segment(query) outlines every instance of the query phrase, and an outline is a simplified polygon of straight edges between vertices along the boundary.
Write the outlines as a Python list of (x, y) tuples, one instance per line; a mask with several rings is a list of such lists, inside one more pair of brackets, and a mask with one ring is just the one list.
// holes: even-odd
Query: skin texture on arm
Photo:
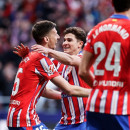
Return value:
[(79, 56), (75, 55), (70, 55), (66, 53), (58, 51), (56, 51), (52, 49), (46, 48), (40, 45), (33, 45), (31, 49), (40, 53), (44, 53), (49, 55), (63, 64), (74, 66), (79, 66), (80, 62), (81, 62), (81, 58)]
[(53, 77), (55, 78), (51, 79), (52, 82), (67, 94), (71, 96), (86, 97), (88, 97), (91, 91), (91, 89), (83, 88), (84, 87), (75, 86), (70, 84), (63, 78), (61, 77), (63, 76), (56, 76), (58, 77)]
[(45, 87), (45, 88), (42, 94), (42, 97), (45, 97), (51, 99), (61, 99), (61, 92), (60, 92), (56, 90)]
[(91, 87), (92, 87), (94, 79), (94, 75), (93, 74), (90, 70), (90, 68), (93, 63), (93, 54), (87, 51), (83, 51), (83, 55), (81, 59), (81, 62), (79, 68), (79, 74), (82, 79)]

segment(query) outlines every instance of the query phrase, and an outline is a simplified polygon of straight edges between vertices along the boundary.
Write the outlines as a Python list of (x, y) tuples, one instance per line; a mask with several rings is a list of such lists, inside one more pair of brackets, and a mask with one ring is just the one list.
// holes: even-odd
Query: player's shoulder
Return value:
[(29, 53), (28, 57), (32, 60), (39, 60), (43, 58), (48, 58), (44, 53), (40, 53), (32, 51), (32, 52)]
[(95, 29), (99, 28), (101, 26), (109, 23), (110, 22), (110, 18), (107, 19), (102, 21), (97, 24), (94, 28)]
[[(124, 25), (122, 26), (124, 26), (129, 33), (130, 33), (130, 20), (126, 19), (124, 23), (123, 21)], [(127, 23), (127, 24), (126, 25), (126, 23)]]

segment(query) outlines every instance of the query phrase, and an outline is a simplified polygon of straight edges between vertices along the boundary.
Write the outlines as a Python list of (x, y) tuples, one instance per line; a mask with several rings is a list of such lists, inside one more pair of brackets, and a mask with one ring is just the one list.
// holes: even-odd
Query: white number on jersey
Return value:
[(15, 90), (12, 91), (12, 96), (16, 95), (18, 91), (20, 82), (20, 79), (16, 76), (18, 76), (18, 74), (23, 72), (23, 69), (21, 68), (19, 68), (16, 75), (14, 85), (16, 82), (16, 86)]
[[(113, 43), (109, 51), (108, 55), (106, 59), (105, 65), (105, 69), (109, 71), (114, 71), (113, 76), (118, 77), (119, 75), (120, 69), (121, 71), (120, 60), (120, 51), (121, 43), (119, 42), (113, 42)], [(94, 67), (95, 75), (99, 75), (100, 76), (104, 75), (104, 70), (102, 69), (97, 69), (98, 64), (105, 58), (106, 54), (106, 48), (103, 42), (96, 42), (94, 45), (94, 51), (96, 55), (98, 53), (97, 49), (98, 50), (99, 47), (100, 49), (100, 53), (98, 57), (97, 56), (96, 60), (94, 64)], [(114, 55), (114, 64), (111, 64), (111, 62)]]

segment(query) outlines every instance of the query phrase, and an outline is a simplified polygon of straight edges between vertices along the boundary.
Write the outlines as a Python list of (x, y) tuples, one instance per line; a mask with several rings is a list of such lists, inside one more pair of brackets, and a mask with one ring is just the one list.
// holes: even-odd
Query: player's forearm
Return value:
[(42, 96), (50, 99), (61, 99), (61, 92), (59, 92), (59, 91), (47, 88), (45, 89), (47, 90), (43, 91)]
[(88, 97), (91, 92), (92, 89), (84, 88), (77, 86), (72, 86), (72, 91), (68, 94), (72, 96), (84, 97)]
[[(50, 49), (48, 54), (52, 57), (57, 60), (63, 64), (69, 65), (77, 65), (78, 59), (77, 61), (78, 57), (76, 60), (74, 58), (75, 57), (66, 53), (57, 51)], [(76, 61), (76, 64), (74, 62)]]
[(93, 86), (94, 76), (92, 72), (90, 71), (87, 72), (85, 69), (83, 72), (79, 71), (79, 74), (82, 79), (91, 87)]
[(81, 78), (91, 87), (93, 86), (94, 76), (94, 75), (90, 70), (91, 67), (94, 61), (93, 58), (93, 54), (87, 51), (83, 51), (83, 54), (81, 62), (79, 66), (79, 72), (78, 72)]
[(51, 79), (51, 81), (63, 91), (67, 94), (71, 96), (86, 97), (88, 97), (91, 91), (91, 89), (83, 88), (79, 86), (75, 86), (70, 84), (64, 79), (60, 76), (58, 76)]

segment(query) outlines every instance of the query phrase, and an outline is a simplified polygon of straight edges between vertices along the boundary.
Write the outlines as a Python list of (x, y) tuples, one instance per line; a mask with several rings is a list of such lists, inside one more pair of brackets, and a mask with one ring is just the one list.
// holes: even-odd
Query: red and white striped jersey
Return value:
[(9, 106), (8, 114), (7, 119), (7, 126), (12, 127), (30, 127), (36, 125), (40, 123), (40, 121), (35, 109), (36, 109), (36, 104), (42, 93), (48, 80), (59, 75), (59, 74), (56, 69), (54, 64), (50, 61), (50, 59), (43, 54), (34, 52), (30, 52), (21, 62), (18, 69), (17, 74), (15, 79)]
[[(62, 107), (62, 116), (60, 122), (60, 124), (64, 124), (67, 125), (81, 123), (86, 121), (86, 111), (87, 97), (84, 98), (80, 97), (74, 97), (70, 96), (63, 92), (62, 93), (61, 103)], [(71, 84), (73, 85), (77, 85), (82, 87), (89, 88), (89, 86), (82, 80), (81, 79), (78, 74), (78, 67), (70, 66), (62, 64), (58, 62), (57, 67), (58, 72)], [(81, 56), (81, 55), (82, 54), (78, 55)]]
[(129, 20), (123, 15), (113, 15), (108, 19), (100, 23), (96, 26), (93, 29), (89, 34), (87, 38), (87, 43), (84, 49), (85, 50), (90, 52), (93, 53), (95, 61), (94, 64), (94, 71), (95, 79), (93, 83), (93, 89), (90, 96), (88, 100), (87, 111), (95, 112), (112, 114), (117, 115), (126, 115), (130, 114), (130, 20)]

